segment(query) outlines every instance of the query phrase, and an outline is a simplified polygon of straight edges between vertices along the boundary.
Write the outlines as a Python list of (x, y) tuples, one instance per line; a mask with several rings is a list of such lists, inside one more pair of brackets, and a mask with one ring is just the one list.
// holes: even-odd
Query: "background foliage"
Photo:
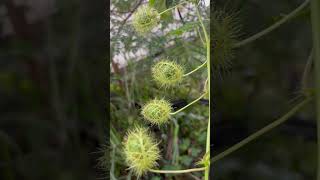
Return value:
[(100, 1), (72, 0), (10, 1), (5, 0), (0, 2), (1, 15), (0, 20), (0, 115), (0, 180), (7, 180), (21, 179), (26, 180), (69, 180), (94, 179), (103, 177), (104, 173), (97, 167), (97, 160), (100, 155), (97, 151), (101, 144), (105, 142), (106, 122), (105, 100), (106, 78), (106, 59), (107, 53), (106, 49), (105, 20), (105, 10)]
[[(237, 50), (230, 73), (222, 78), (215, 81), (214, 94), (216, 110), (216, 118), (214, 122), (214, 140), (215, 146), (213, 155), (246, 137), (282, 115), (301, 99), (301, 81), (303, 70), (312, 47), (311, 31), (309, 19), (309, 11), (306, 10), (297, 17), (270, 34)], [(288, 179), (292, 180), (315, 179), (316, 171), (316, 129), (313, 109), (309, 106), (289, 120), (288, 122), (230, 156), (216, 163), (214, 176), (218, 179), (270, 179), (279, 180)], [(300, 5), (304, 1), (266, 1), (235, 0), (227, 2), (216, 1), (217, 6), (228, 7), (239, 10), (242, 21), (242, 39), (254, 34), (267, 27)]]
[[(191, 31), (194, 26), (188, 23), (184, 26), (179, 16), (166, 15), (160, 29), (149, 39), (137, 37), (126, 18), (135, 8), (140, 1), (113, 0), (111, 10), (111, 52), (109, 56), (106, 46), (106, 6), (102, 6), (100, 1), (68, 0), (43, 1), (42, 12), (47, 12), (30, 21), (30, 12), (36, 12), (31, 5), (13, 4), (8, 1), (0, 1), (0, 101), (0, 179), (8, 180), (19, 179), (34, 180), (41, 179), (64, 180), (105, 178), (105, 172), (97, 167), (97, 160), (101, 155), (99, 148), (105, 141), (108, 132), (106, 121), (106, 60), (113, 60), (117, 54), (125, 54), (126, 67), (114, 62), (110, 65), (114, 71), (110, 76), (111, 144), (111, 174), (118, 179), (124, 179), (130, 177), (119, 150), (125, 130), (136, 122), (143, 122), (139, 113), (139, 107), (152, 97), (158, 96), (170, 99), (179, 108), (197, 96), (203, 87), (202, 74), (196, 73), (179, 88), (161, 91), (150, 78), (150, 67), (154, 59), (170, 56), (185, 64), (186, 70), (201, 64), (205, 52), (194, 34), (183, 34), (184, 40), (180, 40), (183, 30)], [(311, 35), (309, 19), (309, 12), (305, 11), (296, 18), (264, 38), (237, 50), (230, 69), (223, 76), (215, 78), (213, 85), (215, 114), (213, 119), (214, 127), (212, 136), (214, 145), (212, 155), (216, 154), (277, 118), (292, 106), (298, 100), (301, 75), (311, 48)], [(307, 108), (279, 128), (214, 165), (214, 176), (216, 180), (266, 179), (281, 180), (287, 179), (294, 180), (314, 179), (316, 172), (316, 153), (314, 113), (312, 108)], [(162, 168), (171, 169), (192, 166), (203, 154), (205, 141), (206, 113), (206, 101), (202, 102), (175, 117), (180, 127), (171, 124), (164, 128), (151, 127), (153, 131), (161, 140), (164, 158), (160, 163)], [(238, 11), (242, 26), (241, 40), (268, 26), (299, 5), (303, 0), (262, 1), (252, 0), (215, 0), (214, 4), (225, 9)], [(191, 175), (177, 176), (162, 176), (150, 174), (144, 179), (195, 179)], [(178, 1), (160, 0), (156, 6), (160, 11)], [(186, 23), (191, 21), (195, 14), (180, 10)], [(142, 47), (148, 50), (147, 55), (138, 50)], [(175, 42), (174, 46), (168, 42)]]

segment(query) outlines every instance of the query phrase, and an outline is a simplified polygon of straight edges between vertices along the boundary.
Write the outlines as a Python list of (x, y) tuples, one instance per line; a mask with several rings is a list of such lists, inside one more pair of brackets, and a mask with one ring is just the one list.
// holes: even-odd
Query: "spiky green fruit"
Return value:
[(133, 17), (132, 24), (134, 28), (138, 33), (143, 34), (150, 32), (151, 30), (157, 26), (160, 20), (160, 16), (157, 10), (150, 6), (146, 4), (139, 7), (133, 15)]
[(184, 73), (184, 71), (183, 67), (176, 63), (172, 61), (166, 60), (162, 60), (158, 62), (152, 67), (152, 76), (155, 81), (162, 86), (166, 87), (170, 87), (176, 85), (177, 85), (182, 81)]
[(211, 32), (212, 36), (211, 38), (213, 54), (213, 66), (214, 70), (223, 70), (227, 68), (231, 65), (231, 61), (234, 57), (234, 45), (238, 42), (237, 39), (240, 33), (241, 28), (238, 21), (237, 13), (227, 13), (221, 10), (214, 10), (211, 17), (211, 21), (212, 25)]
[(205, 167), (209, 167), (210, 165), (210, 151), (206, 153), (199, 162), (195, 163), (198, 165), (201, 165)]
[(170, 114), (172, 110), (171, 104), (165, 100), (161, 99), (156, 99), (152, 100), (142, 107), (142, 112), (141, 112), (144, 118), (153, 124), (160, 125), (165, 123), (169, 121), (170, 115)]
[(150, 169), (155, 168), (153, 167), (157, 166), (157, 162), (156, 162), (160, 157), (160, 151), (158, 147), (158, 144), (148, 130), (148, 129), (141, 127), (136, 127), (132, 130), (130, 130), (125, 138), (124, 145), (124, 153), (126, 161), (130, 169), (132, 169), (135, 174), (139, 177), (145, 173)]

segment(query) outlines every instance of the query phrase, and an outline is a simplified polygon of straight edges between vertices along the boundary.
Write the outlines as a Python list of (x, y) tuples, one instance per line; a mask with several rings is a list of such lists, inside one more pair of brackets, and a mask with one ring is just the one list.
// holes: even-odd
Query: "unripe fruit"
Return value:
[(145, 173), (150, 169), (158, 165), (156, 161), (160, 158), (160, 151), (158, 147), (158, 144), (153, 137), (148, 131), (146, 128), (140, 127), (134, 127), (136, 128), (130, 131), (129, 131), (125, 139), (124, 144), (124, 152), (126, 160), (127, 163), (130, 169), (132, 169), (135, 174), (139, 177)]
[(136, 31), (141, 34), (144, 34), (149, 32), (158, 25), (160, 18), (160, 16), (156, 9), (153, 8), (148, 5), (141, 5), (133, 15), (133, 17), (132, 24)]
[(144, 118), (153, 124), (160, 125), (165, 123), (169, 121), (171, 110), (172, 112), (172, 108), (170, 103), (164, 100), (162, 100), (154, 99), (146, 104), (142, 109), (142, 114)]
[(181, 82), (183, 78), (184, 72), (183, 67), (178, 64), (172, 61), (164, 60), (162, 60), (155, 64), (152, 68), (152, 75), (154, 80), (159, 84), (165, 87), (169, 87), (172, 86), (177, 85)]
[(214, 10), (213, 14), (211, 17), (212, 28), (211, 31), (212, 36), (211, 39), (212, 43), (211, 47), (213, 48), (213, 68), (216, 70), (224, 70), (230, 66), (231, 65), (231, 61), (234, 57), (234, 46), (237, 42), (237, 40), (241, 28), (238, 22), (237, 14), (235, 13), (227, 14), (226, 12), (219, 10)]

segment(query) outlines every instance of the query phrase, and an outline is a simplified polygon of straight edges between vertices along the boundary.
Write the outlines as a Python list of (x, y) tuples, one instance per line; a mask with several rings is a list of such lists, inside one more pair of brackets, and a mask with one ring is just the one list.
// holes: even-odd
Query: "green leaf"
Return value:
[(181, 163), (185, 165), (185, 166), (189, 166), (192, 162), (194, 160), (190, 157), (185, 155), (184, 156), (180, 156), (180, 159)]
[[(153, 6), (158, 12), (162, 12), (166, 10), (167, 9), (169, 8), (166, 5), (166, 0), (156, 0), (153, 2)], [(164, 21), (169, 21), (173, 19), (172, 15), (172, 11), (170, 11), (163, 13), (161, 16), (161, 20)]]
[(166, 35), (169, 36), (177, 36), (181, 35), (185, 32), (190, 31), (190, 30), (195, 28), (200, 24), (197, 22), (191, 22), (187, 23), (180, 27), (167, 33)]
[(167, 7), (171, 7), (176, 5), (180, 3), (181, 2), (183, 1), (180, 0), (166, 0), (166, 3)]
[(166, 5), (167, 7), (171, 7), (179, 3), (181, 1), (179, 0), (166, 0)]
[(183, 151), (187, 150), (190, 146), (190, 140), (188, 139), (183, 139), (179, 146), (182, 151)]
[(198, 138), (198, 142), (205, 142), (206, 140), (206, 136), (207, 136), (206, 132), (203, 132), (199, 135), (201, 136), (198, 136), (197, 140)]
[(155, 3), (155, 0), (149, 0), (149, 5), (153, 7)]
[(165, 0), (156, 0), (158, 1), (154, 1), (153, 4), (154, 8), (158, 11), (161, 12), (167, 9)]
[(166, 0), (166, 7), (171, 7), (171, 5), (172, 5), (174, 0)]
[(194, 157), (198, 156), (200, 154), (201, 150), (202, 149), (196, 148), (191, 148), (191, 155)]

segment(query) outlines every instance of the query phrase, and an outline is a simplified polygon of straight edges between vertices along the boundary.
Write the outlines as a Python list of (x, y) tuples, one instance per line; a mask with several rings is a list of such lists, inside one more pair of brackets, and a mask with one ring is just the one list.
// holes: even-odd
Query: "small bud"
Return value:
[(154, 65), (152, 68), (152, 75), (155, 81), (161, 85), (167, 87), (173, 86), (178, 84), (182, 81), (184, 72), (183, 68), (178, 64), (174, 62), (166, 60), (162, 60)]
[(148, 5), (141, 5), (133, 15), (133, 17), (132, 24), (136, 31), (141, 34), (144, 34), (149, 32), (158, 25), (160, 18), (160, 16), (156, 9), (153, 8)]
[(127, 164), (128, 164), (130, 169), (133, 169), (133, 172), (139, 177), (145, 173), (150, 169), (158, 165), (156, 161), (160, 158), (160, 151), (157, 145), (159, 145), (158, 144), (153, 137), (148, 131), (146, 128), (138, 127), (136, 127), (136, 128), (128, 132), (124, 142), (124, 152)]
[(142, 109), (142, 114), (144, 118), (153, 124), (155, 124), (160, 125), (165, 123), (168, 122), (172, 108), (170, 103), (164, 100), (162, 100), (154, 99), (146, 104)]

